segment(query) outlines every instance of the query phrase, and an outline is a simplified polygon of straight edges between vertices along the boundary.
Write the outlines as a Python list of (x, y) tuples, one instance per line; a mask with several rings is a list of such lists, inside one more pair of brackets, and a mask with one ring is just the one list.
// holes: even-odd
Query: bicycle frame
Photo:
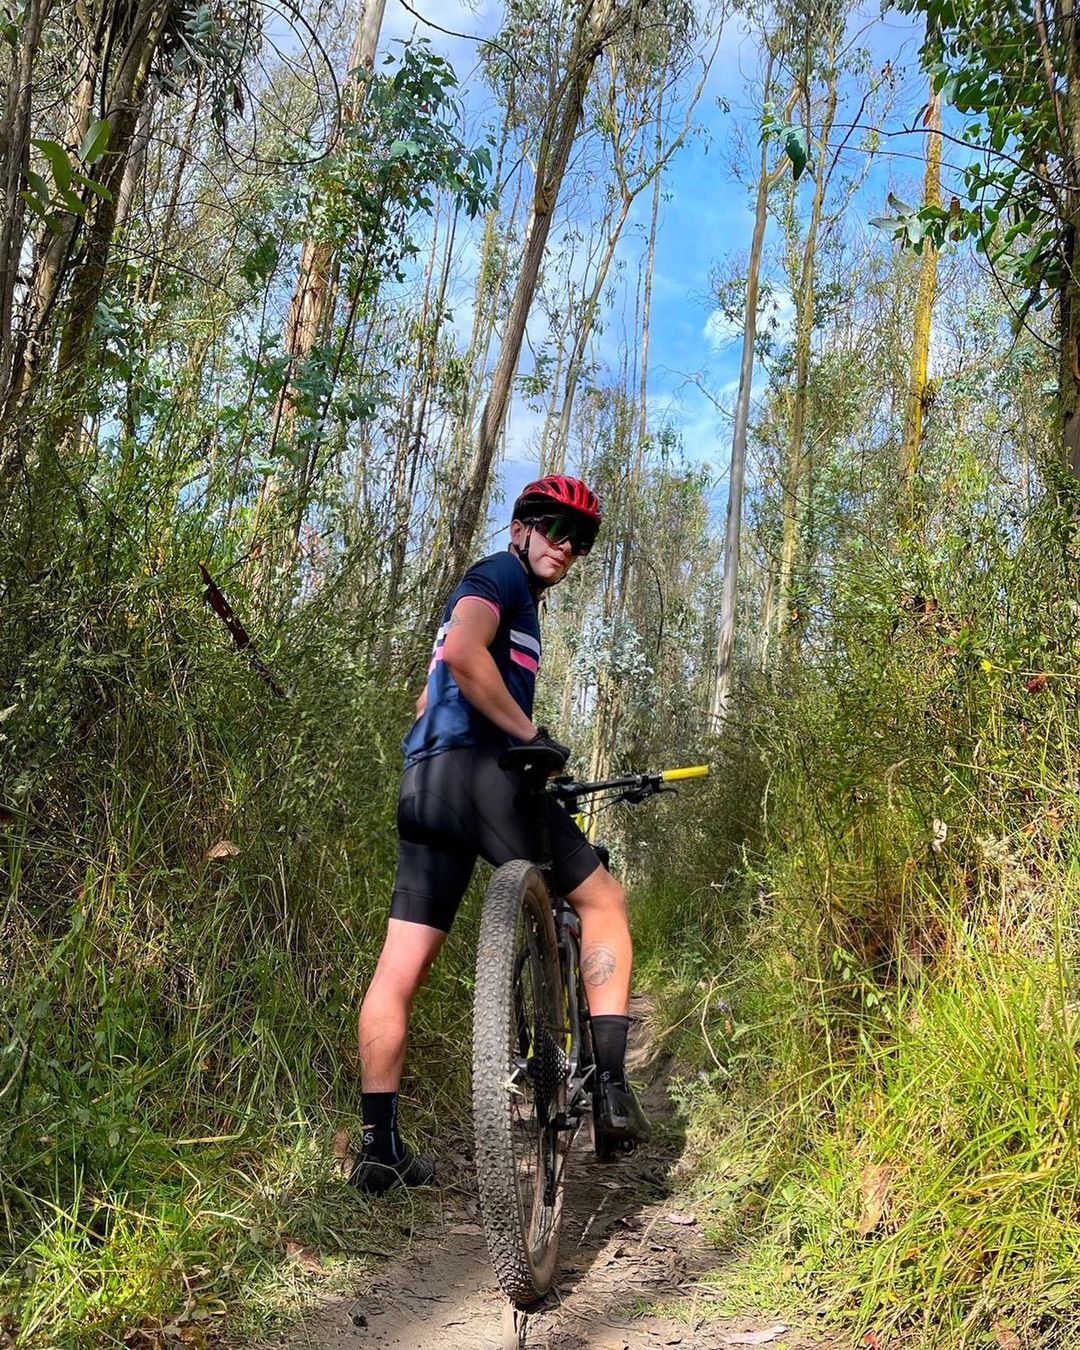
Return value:
[(581, 1071), (582, 1046), (584, 1040), (583, 1021), (589, 1017), (587, 1004), (583, 1005), (580, 977), (580, 920), (570, 903), (555, 889), (552, 872), (550, 829), (543, 797), (550, 794), (573, 814), (578, 813), (581, 798), (605, 794), (613, 804), (621, 800), (637, 804), (660, 792), (676, 790), (669, 784), (686, 779), (708, 776), (708, 765), (626, 776), (584, 783), (565, 777), (549, 781), (540, 766), (521, 771), (526, 793), (533, 799), (536, 834), (533, 862), (542, 871), (553, 908), (560, 956), (560, 972), (564, 998), (566, 1053), (568, 1064), (566, 1107), (555, 1119), (556, 1128), (576, 1132), (584, 1116), (592, 1108), (590, 1081), (592, 1065)]
[(504, 1291), (517, 1307), (531, 1306), (549, 1290), (556, 1271), (567, 1164), (575, 1135), (587, 1114), (593, 1122), (595, 1151), (601, 1160), (608, 1161), (623, 1147), (621, 1137), (607, 1134), (598, 1110), (600, 1085), (595, 1078), (588, 999), (581, 968), (581, 922), (570, 902), (554, 885), (548, 793), (575, 810), (582, 798), (600, 793), (617, 800), (642, 801), (678, 778), (704, 776), (707, 768), (618, 777), (591, 784), (547, 777), (561, 766), (561, 757), (549, 746), (524, 746), (510, 750), (499, 760), (517, 791), (516, 807), (534, 824), (527, 855), (506, 861), (493, 875), (484, 903), (474, 996), (473, 1101), (477, 1141), (477, 1175), (485, 1230), (495, 1272)]

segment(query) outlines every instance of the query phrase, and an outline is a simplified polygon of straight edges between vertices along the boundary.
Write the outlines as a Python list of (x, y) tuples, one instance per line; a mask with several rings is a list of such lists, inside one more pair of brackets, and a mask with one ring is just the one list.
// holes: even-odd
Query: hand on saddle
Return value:
[(545, 727), (540, 727), (535, 735), (527, 744), (528, 746), (548, 750), (560, 756), (561, 760), (559, 768), (563, 768), (569, 759), (571, 754), (570, 748), (556, 740)]
[(503, 769), (528, 773), (541, 772), (548, 778), (562, 771), (570, 755), (569, 748), (555, 740), (545, 728), (541, 727), (531, 739), (510, 748), (500, 756), (499, 763)]

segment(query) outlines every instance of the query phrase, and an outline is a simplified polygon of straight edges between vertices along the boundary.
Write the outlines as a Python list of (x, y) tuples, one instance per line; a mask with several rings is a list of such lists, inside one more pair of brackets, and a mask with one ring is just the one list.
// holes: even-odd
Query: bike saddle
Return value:
[(545, 778), (563, 769), (565, 759), (557, 750), (547, 745), (535, 745), (526, 743), (509, 748), (499, 756), (499, 767), (505, 770), (537, 775)]

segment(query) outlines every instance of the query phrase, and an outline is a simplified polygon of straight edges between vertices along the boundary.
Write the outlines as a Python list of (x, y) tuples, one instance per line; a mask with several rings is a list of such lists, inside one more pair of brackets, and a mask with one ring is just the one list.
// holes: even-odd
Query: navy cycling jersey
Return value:
[(427, 681), (427, 701), (424, 713), (413, 726), (404, 740), (406, 766), (449, 749), (473, 746), (507, 747), (513, 739), (468, 703), (443, 660), (442, 651), (451, 614), (459, 601), (469, 596), (485, 602), (498, 619), (498, 627), (489, 649), (507, 688), (518, 705), (531, 718), (541, 647), (537, 605), (524, 565), (509, 551), (491, 556), (472, 566), (449, 598), (437, 635)]

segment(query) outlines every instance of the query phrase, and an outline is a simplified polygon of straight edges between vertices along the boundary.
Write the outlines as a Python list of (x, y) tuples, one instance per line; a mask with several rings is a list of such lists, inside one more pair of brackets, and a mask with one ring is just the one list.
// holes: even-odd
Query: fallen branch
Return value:
[(199, 569), (206, 586), (204, 599), (221, 619), (238, 649), (243, 651), (254, 669), (267, 684), (275, 695), (281, 699), (288, 696), (259, 654), (247, 631), (204, 564), (200, 562)]

